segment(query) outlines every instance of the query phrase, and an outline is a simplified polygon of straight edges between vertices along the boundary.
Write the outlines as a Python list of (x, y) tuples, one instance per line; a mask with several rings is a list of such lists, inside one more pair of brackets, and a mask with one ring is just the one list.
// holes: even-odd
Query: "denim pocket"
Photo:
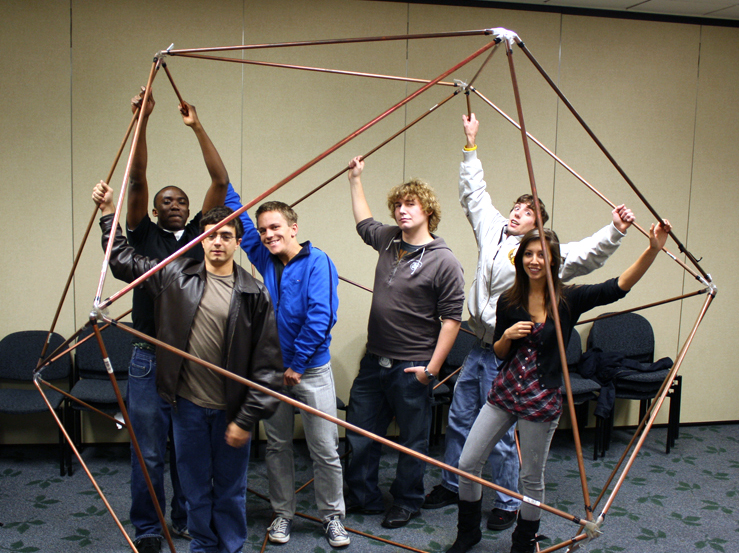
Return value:
[(153, 354), (144, 353), (139, 350), (135, 349), (129, 366), (129, 378), (146, 378), (151, 374), (155, 362), (155, 358)]

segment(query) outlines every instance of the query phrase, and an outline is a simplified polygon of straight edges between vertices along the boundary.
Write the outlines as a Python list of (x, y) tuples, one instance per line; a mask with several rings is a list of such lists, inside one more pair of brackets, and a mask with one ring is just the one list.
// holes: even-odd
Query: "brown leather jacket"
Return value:
[[(282, 392), (283, 363), (273, 306), (266, 288), (235, 262), (236, 277), (229, 313), (222, 367), (235, 374), (278, 392)], [(206, 275), (205, 263), (181, 256), (142, 283), (154, 299), (157, 339), (186, 352), (191, 326), (203, 294)], [(267, 418), (275, 412), (280, 400), (226, 377), (225, 382), (226, 418), (249, 432), (258, 420)], [(126, 282), (131, 282), (156, 265), (158, 261), (136, 254), (117, 227), (109, 265), (115, 277)], [(157, 346), (157, 390), (161, 397), (176, 407), (176, 390), (183, 361), (181, 356)], [(106, 247), (114, 215), (100, 217), (100, 224), (103, 231), (102, 244)]]

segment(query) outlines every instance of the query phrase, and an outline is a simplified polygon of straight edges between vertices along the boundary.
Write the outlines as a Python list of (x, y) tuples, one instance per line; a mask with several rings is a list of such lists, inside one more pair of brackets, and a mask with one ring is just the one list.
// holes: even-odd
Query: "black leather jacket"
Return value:
[[(278, 392), (282, 392), (283, 365), (274, 310), (266, 287), (235, 263), (236, 278), (229, 313), (222, 367), (235, 374)], [(206, 276), (205, 264), (186, 257), (180, 257), (150, 277), (142, 284), (154, 299), (157, 339), (186, 352), (191, 326), (203, 294)], [(278, 399), (230, 379), (225, 378), (226, 418), (249, 432), (258, 420), (267, 418), (275, 412), (279, 404)], [(159, 262), (134, 253), (118, 226), (110, 260), (110, 267), (115, 277), (130, 283)], [(176, 407), (176, 391), (183, 362), (182, 356), (157, 347), (157, 391), (167, 401)], [(103, 231), (102, 244), (106, 247), (113, 220), (113, 214), (101, 217), (100, 224)]]

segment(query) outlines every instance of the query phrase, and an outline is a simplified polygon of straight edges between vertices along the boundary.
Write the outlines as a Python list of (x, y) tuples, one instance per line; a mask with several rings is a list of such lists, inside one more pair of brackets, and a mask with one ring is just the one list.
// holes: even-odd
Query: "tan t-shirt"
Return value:
[[(214, 365), (221, 366), (225, 344), (225, 334), (227, 326), (229, 309), (235, 280), (235, 275), (219, 276), (206, 271), (207, 278), (203, 295), (197, 312), (194, 318), (188, 343), (187, 352)], [(177, 392), (178, 395), (203, 408), (226, 410), (224, 383), (225, 377), (190, 360), (184, 360)]]

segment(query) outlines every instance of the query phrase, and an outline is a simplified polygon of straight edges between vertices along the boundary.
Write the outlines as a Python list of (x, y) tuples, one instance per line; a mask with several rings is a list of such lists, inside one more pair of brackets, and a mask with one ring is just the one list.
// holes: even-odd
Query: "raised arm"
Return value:
[[(148, 159), (146, 132), (149, 117), (155, 106), (153, 92), (149, 97), (147, 104), (142, 110), (140, 117), (142, 117), (140, 134), (134, 154), (130, 171), (129, 180), (126, 223), (128, 228), (132, 230), (138, 226), (147, 213), (148, 205), (148, 184), (146, 175)], [(142, 105), (145, 87), (141, 87), (141, 92), (132, 98), (131, 107), (133, 112)]]
[(350, 186), (353, 213), (356, 223), (372, 217), (372, 214), (366, 199), (360, 177), (364, 168), (364, 162), (361, 156), (356, 156), (350, 161), (349, 165), (350, 169), (348, 175)]
[(464, 114), (462, 115), (464, 132), (467, 140), (465, 147), (466, 150), (472, 150), (476, 148), (476, 138), (479, 128), (479, 122), (473, 112), (469, 117)]
[(560, 271), (560, 278), (565, 282), (577, 277), (585, 275), (603, 266), (607, 260), (618, 248), (624, 235), (635, 219), (631, 210), (622, 204), (616, 207), (612, 212), (612, 222), (592, 235), (577, 242), (572, 242), (562, 245), (561, 249), (563, 261)]
[(227, 186), (230, 182), (227, 170), (218, 152), (203, 127), (198, 117), (195, 106), (184, 102), (178, 106), (182, 115), (184, 123), (193, 130), (198, 140), (206, 166), (211, 178), (211, 184), (205, 196), (201, 212), (205, 213), (214, 207), (224, 205), (227, 191)]
[[(93, 189), (92, 196), (93, 201), (97, 204), (101, 212), (100, 224), (103, 232), (101, 244), (104, 252), (106, 250), (110, 233), (114, 231), (115, 237), (109, 263), (113, 275), (120, 280), (130, 283), (153, 267), (158, 264), (158, 260), (136, 254), (134, 250), (123, 235), (119, 225), (114, 230), (112, 227), (115, 209), (113, 189), (101, 180)], [(141, 285), (154, 295), (160, 290), (164, 269), (154, 274)]]
[(621, 274), (618, 280), (618, 285), (621, 290), (628, 291), (640, 280), (649, 268), (660, 251), (665, 245), (668, 234), (671, 229), (669, 221), (665, 220), (664, 225), (660, 224), (650, 226), (649, 235), (650, 242), (649, 246), (629, 268)]

